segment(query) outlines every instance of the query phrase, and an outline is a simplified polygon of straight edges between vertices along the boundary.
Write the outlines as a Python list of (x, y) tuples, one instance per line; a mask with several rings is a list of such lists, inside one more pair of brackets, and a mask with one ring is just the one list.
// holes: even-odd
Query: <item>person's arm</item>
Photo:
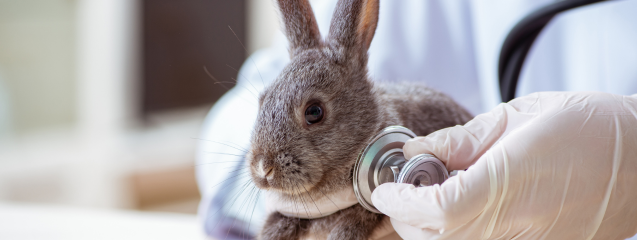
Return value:
[(406, 144), (404, 149), (408, 157), (417, 153), (431, 153), (440, 158), (451, 169), (468, 169), (467, 171), (449, 179), (441, 185), (417, 188), (411, 185), (390, 183), (379, 186), (372, 195), (373, 204), (381, 211), (391, 217), (393, 226), (402, 237), (408, 239), (570, 239), (623, 239), (633, 236), (637, 231), (637, 174), (637, 98), (601, 93), (570, 93), (550, 92), (533, 94), (502, 104), (492, 111), (477, 117), (465, 125), (441, 130), (426, 137), (416, 139)]

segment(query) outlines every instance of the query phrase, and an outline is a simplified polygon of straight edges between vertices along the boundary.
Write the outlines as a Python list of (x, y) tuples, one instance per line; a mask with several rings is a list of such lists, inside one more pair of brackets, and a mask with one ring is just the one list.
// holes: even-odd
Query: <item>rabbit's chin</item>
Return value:
[(304, 185), (306, 186), (302, 186), (300, 191), (295, 189), (296, 190), (293, 190), (289, 188), (282, 189), (276, 188), (270, 188), (267, 190), (272, 191), (281, 194), (291, 196), (296, 196), (305, 194), (309, 191), (311, 191), (314, 187), (314, 185)]

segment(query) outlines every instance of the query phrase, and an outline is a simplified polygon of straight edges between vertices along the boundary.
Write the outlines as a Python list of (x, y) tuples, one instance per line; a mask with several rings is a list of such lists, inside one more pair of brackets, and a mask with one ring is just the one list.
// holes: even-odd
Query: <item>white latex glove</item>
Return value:
[(376, 188), (372, 195), (372, 201), (379, 210), (389, 216), (396, 231), (405, 239), (626, 239), (637, 233), (637, 98), (603, 93), (573, 93), (548, 92), (529, 95), (500, 105), (490, 112), (478, 116), (465, 125), (448, 128), (408, 141), (403, 149), (408, 158), (420, 153), (431, 153), (444, 162), (449, 170), (469, 170), (449, 179), (441, 185), (417, 188), (407, 184), (386, 183)]

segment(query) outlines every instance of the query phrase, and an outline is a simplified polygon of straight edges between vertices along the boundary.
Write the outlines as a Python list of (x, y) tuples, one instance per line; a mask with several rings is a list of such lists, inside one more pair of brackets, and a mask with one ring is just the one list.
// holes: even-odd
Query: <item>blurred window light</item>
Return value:
[(21, 0), (19, 1), (0, 1), (0, 57), (1, 85), (4, 90), (0, 98), (4, 103), (4, 113), (3, 118), (9, 118), (12, 123), (11, 132), (18, 134), (26, 133), (54, 127), (68, 127), (75, 123), (76, 80), (75, 76), (75, 29), (74, 25), (75, 2), (60, 0)]

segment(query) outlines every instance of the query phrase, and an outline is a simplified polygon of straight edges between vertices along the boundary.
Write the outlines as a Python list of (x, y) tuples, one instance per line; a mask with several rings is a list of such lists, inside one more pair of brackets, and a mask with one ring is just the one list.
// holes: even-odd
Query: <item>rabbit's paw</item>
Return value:
[(290, 218), (283, 215), (278, 212), (273, 212), (275, 213), (270, 214), (260, 234), (259, 239), (264, 240), (270, 240), (291, 239), (289, 240), (299, 239), (307, 230), (309, 224), (309, 220), (294, 218)]
[(369, 238), (373, 232), (381, 223), (383, 219), (383, 215), (370, 212), (366, 210), (360, 205), (356, 205), (342, 212), (337, 225), (330, 232), (327, 239), (332, 240), (365, 240)]

